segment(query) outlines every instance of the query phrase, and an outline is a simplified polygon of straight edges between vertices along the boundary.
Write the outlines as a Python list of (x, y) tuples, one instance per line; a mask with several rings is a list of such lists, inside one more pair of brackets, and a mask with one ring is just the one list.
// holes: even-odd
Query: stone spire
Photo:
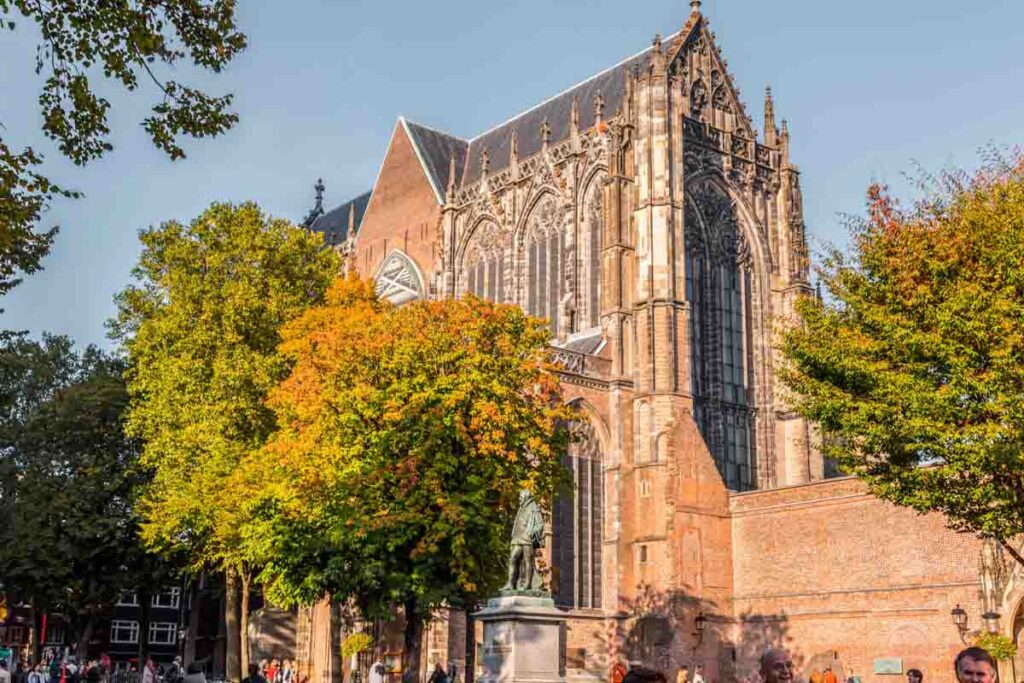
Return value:
[(348, 230), (347, 234), (348, 238), (354, 238), (356, 229), (355, 224), (355, 202), (351, 202), (348, 220)]
[(550, 143), (552, 130), (547, 118), (545, 118), (540, 125), (540, 134), (543, 148), (546, 149)]
[(570, 120), (571, 130), (574, 135), (579, 131), (580, 113), (578, 96), (574, 94), (571, 107)]
[(302, 223), (302, 226), (309, 229), (317, 218), (324, 214), (323, 201), (325, 186), (321, 178), (318, 178), (314, 186), (315, 194), (315, 205), (308, 213)]
[(453, 151), (450, 156), (449, 167), (449, 174), (446, 193), (448, 203), (453, 203), (456, 187), (456, 165), (455, 152)]
[(775, 146), (777, 139), (777, 131), (775, 121), (774, 105), (771, 87), (766, 87), (764, 110), (765, 123), (764, 124), (764, 144), (768, 146)]
[(600, 134), (603, 124), (603, 111), (605, 104), (601, 91), (599, 90), (594, 98), (594, 107), (595, 127)]
[(484, 176), (488, 173), (489, 167), (489, 152), (487, 148), (484, 148), (481, 153), (480, 160), (481, 175)]

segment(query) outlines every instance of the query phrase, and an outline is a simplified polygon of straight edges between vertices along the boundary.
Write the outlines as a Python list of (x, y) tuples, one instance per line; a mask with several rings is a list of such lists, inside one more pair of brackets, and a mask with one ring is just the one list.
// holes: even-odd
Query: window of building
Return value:
[(110, 626), (110, 642), (120, 644), (137, 644), (139, 637), (139, 623), (136, 621), (120, 620), (113, 620)]
[(698, 188), (694, 204), (688, 204), (686, 215), (686, 293), (692, 309), (692, 350), (694, 417), (727, 487), (734, 490), (750, 490), (755, 484), (755, 412), (751, 403), (753, 391), (752, 281), (749, 252), (730, 199), (715, 188)]
[(149, 644), (161, 644), (166, 645), (175, 643), (177, 634), (177, 624), (169, 622), (152, 622), (149, 627)]
[(579, 299), (578, 309), (579, 330), (593, 329), (600, 325), (600, 275), (602, 239), (602, 187), (604, 183), (603, 173), (591, 181), (583, 203), (582, 219), (580, 223), (581, 232), (578, 244), (579, 258), (578, 263)]
[(6, 640), (8, 643), (15, 644), (21, 644), (24, 639), (24, 628), (20, 626), (7, 626)]
[(648, 549), (647, 545), (640, 545), (638, 553), (640, 563), (644, 564), (648, 562)]
[(138, 606), (138, 594), (134, 591), (126, 591), (121, 594), (116, 604), (119, 606)]
[(539, 201), (527, 223), (525, 256), (526, 260), (525, 278), (526, 310), (531, 315), (549, 320), (549, 325), (553, 333), (557, 331), (560, 304), (563, 293), (565, 244), (563, 228), (558, 216), (557, 203), (553, 196), (549, 195)]
[(652, 494), (652, 489), (650, 481), (646, 479), (640, 479), (640, 497), (650, 497)]
[(60, 626), (48, 625), (46, 631), (45, 644), (62, 644), (65, 642), (66, 630), (64, 626)]
[(572, 477), (573, 487), (571, 491), (563, 491), (557, 497), (552, 511), (553, 586), (558, 604), (564, 607), (589, 608), (601, 608), (601, 587), (603, 500), (603, 479), (601, 446), (593, 425), (587, 422), (572, 424), (570, 428), (576, 431), (577, 437), (570, 446), (564, 462)]
[(181, 589), (178, 587), (166, 588), (163, 592), (153, 595), (151, 603), (152, 607), (163, 608), (171, 608), (178, 609), (180, 602), (180, 597)]
[(397, 306), (410, 301), (423, 299), (425, 294), (423, 278), (416, 264), (405, 254), (397, 250), (391, 252), (380, 266), (375, 277), (375, 291), (379, 298), (386, 299)]

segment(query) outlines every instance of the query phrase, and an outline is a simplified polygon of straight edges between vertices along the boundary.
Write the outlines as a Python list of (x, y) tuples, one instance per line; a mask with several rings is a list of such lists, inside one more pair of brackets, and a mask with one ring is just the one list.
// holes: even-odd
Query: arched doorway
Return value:
[(630, 631), (626, 640), (626, 651), (630, 661), (639, 661), (646, 667), (659, 671), (668, 671), (673, 633), (669, 620), (660, 616), (647, 616), (639, 619)]

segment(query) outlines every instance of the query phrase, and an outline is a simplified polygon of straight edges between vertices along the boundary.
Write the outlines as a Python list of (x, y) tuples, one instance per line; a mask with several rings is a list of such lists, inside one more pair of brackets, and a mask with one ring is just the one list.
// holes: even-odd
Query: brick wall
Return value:
[(355, 267), (363, 277), (372, 277), (386, 255), (396, 248), (406, 253), (419, 267), (427, 283), (434, 268), (435, 246), (438, 236), (441, 208), (403, 126), (399, 123), (395, 130), (359, 232), (355, 257)]
[(954, 681), (950, 662), (962, 645), (949, 613), (958, 602), (968, 611), (972, 625), (981, 624), (978, 572), (981, 543), (976, 538), (949, 531), (940, 515), (920, 515), (884, 502), (867, 494), (862, 484), (851, 478), (733, 496), (731, 500), (733, 545), (734, 615), (739, 620), (731, 636), (737, 644), (738, 673), (751, 672), (766, 644), (780, 644), (788, 648), (805, 674), (832, 661), (848, 676), (851, 670), (866, 682), (893, 683), (902, 677), (872, 674), (875, 658), (902, 657), (904, 668), (921, 668), (928, 682)]

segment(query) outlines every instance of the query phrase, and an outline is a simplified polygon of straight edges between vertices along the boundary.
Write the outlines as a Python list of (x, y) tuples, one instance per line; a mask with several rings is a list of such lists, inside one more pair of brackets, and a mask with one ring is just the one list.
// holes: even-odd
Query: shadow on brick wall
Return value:
[[(681, 590), (660, 590), (648, 585), (642, 585), (634, 598), (621, 599), (617, 615), (597, 628), (593, 636), (603, 650), (598, 665), (607, 672), (615, 661), (638, 664), (663, 672), (671, 683), (682, 665), (687, 665), (692, 673), (698, 665), (704, 667), (706, 683), (732, 683), (736, 681), (756, 681), (760, 656), (770, 647), (781, 647), (789, 650), (799, 671), (804, 657), (788, 634), (788, 619), (783, 615), (742, 614), (736, 619), (728, 614), (728, 608)], [(704, 616), (703, 633), (699, 632), (697, 621), (699, 615)]]

